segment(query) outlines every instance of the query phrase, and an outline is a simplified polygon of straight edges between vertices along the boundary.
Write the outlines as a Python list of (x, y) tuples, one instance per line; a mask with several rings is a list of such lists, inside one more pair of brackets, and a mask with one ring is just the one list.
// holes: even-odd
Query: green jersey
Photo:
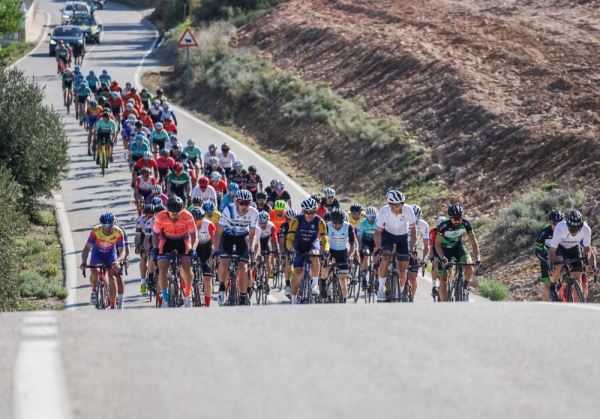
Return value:
[(447, 248), (453, 248), (462, 244), (463, 236), (466, 235), (473, 235), (474, 233), (470, 222), (465, 219), (463, 219), (460, 223), (456, 225), (450, 220), (443, 222), (438, 228), (437, 237), (442, 237), (442, 247)]

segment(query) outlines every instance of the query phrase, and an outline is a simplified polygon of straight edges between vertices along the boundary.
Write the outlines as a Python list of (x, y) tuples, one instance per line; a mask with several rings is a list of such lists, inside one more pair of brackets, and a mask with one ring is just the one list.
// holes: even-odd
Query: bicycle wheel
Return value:
[(179, 282), (177, 277), (170, 273), (168, 284), (169, 299), (168, 303), (171, 308), (178, 306), (179, 301)]
[[(579, 285), (579, 283), (573, 279), (571, 279), (573, 288), (574, 288), (577, 295), (579, 299), (579, 302), (585, 303), (585, 299), (581, 288)], [(574, 302), (573, 296), (573, 292), (571, 290), (571, 301)]]
[(96, 307), (98, 309), (103, 309), (105, 308), (104, 303), (104, 288), (102, 282), (99, 282), (97, 286)]
[(390, 302), (398, 301), (399, 297), (399, 278), (398, 273), (394, 271), (390, 274), (389, 299)]
[(455, 279), (453, 284), (454, 290), (454, 297), (456, 302), (462, 302), (464, 298), (463, 289), (464, 279), (463, 281), (462, 275), (458, 275)]

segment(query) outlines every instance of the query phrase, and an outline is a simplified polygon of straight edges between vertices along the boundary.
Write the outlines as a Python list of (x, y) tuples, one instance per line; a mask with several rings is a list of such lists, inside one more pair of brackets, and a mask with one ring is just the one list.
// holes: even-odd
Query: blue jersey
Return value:
[(144, 141), (138, 148), (138, 146), (136, 142), (132, 142), (129, 148), (129, 151), (135, 156), (143, 156), (144, 152), (150, 151), (150, 147), (149, 144)]
[(88, 88), (90, 87), (80, 85), (78, 89), (77, 90), (77, 96), (81, 98), (88, 97), (94, 93)]
[(223, 212), (227, 205), (232, 204), (235, 202), (235, 197), (233, 197), (228, 193), (223, 196), (219, 209), (220, 212)]
[(344, 222), (339, 230), (334, 228), (333, 224), (331, 221), (327, 223), (329, 240), (330, 249), (336, 251), (342, 251), (347, 249), (349, 244), (351, 245), (355, 243), (354, 230), (352, 226), (349, 222)]
[(90, 87), (92, 87), (97, 88), (100, 82), (97, 76), (89, 76), (89, 74), (86, 78), (87, 81)]
[(374, 234), (377, 228), (376, 221), (371, 223), (365, 218), (358, 223), (357, 230), (357, 235), (363, 239), (371, 240), (374, 239)]

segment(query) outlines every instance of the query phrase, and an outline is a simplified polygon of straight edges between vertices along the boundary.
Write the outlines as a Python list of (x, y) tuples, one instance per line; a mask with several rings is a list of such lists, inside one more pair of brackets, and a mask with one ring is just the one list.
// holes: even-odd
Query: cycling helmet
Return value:
[(199, 179), (198, 184), (202, 187), (207, 187), (209, 183), (210, 182), (208, 177), (204, 176), (203, 176)]
[(111, 94), (110, 94), (113, 99), (115, 99), (119, 97), (118, 93), (116, 92), (111, 92)]
[(232, 182), (228, 185), (228, 191), (231, 192), (236, 192), (240, 190), (238, 183)]
[(103, 69), (102, 72), (103, 75), (108, 75), (108, 71), (105, 69)]
[(189, 159), (189, 155), (186, 152), (182, 151), (179, 155), (179, 159), (182, 161), (187, 161)]
[(188, 147), (192, 147), (196, 145), (195, 144), (194, 140), (190, 138), (189, 140), (188, 138), (187, 145)]
[(158, 213), (162, 211), (167, 210), (162, 202), (161, 203), (154, 206), (155, 213)]
[(151, 202), (155, 207), (163, 204), (161, 197), (154, 197)]
[(331, 222), (336, 224), (340, 224), (344, 222), (344, 216), (345, 214), (338, 208), (334, 208), (327, 213), (329, 213)]
[(415, 204), (416, 205), (412, 205), (413, 210), (415, 215), (416, 220), (418, 220), (420, 219), (422, 214), (422, 210), (420, 206)]
[(160, 95), (164, 93), (163, 89), (159, 87), (158, 87), (156, 91), (157, 94)]
[(326, 223), (330, 221), (331, 219), (331, 215), (329, 211), (328, 211), (323, 215), (322, 219), (323, 217), (323, 219)]
[(358, 213), (362, 211), (362, 206), (358, 203), (354, 203), (350, 205), (350, 211), (354, 213)]
[(309, 198), (302, 201), (301, 206), (302, 210), (305, 211), (316, 211), (317, 207), (317, 203), (313, 198)]
[(323, 195), (326, 197), (324, 198), (335, 197), (336, 193), (334, 189), (330, 188), (325, 188), (323, 191)]
[(184, 168), (182, 162), (176, 162), (174, 166), (174, 170), (177, 174), (177, 172), (182, 172)]
[(106, 118), (110, 117), (110, 112), (106, 110), (102, 112), (104, 113), (102, 114), (104, 118)]
[(244, 165), (243, 161), (239, 160), (237, 160), (233, 163), (233, 167), (236, 169), (241, 169), (245, 166)]
[(155, 129), (158, 130), (164, 129), (163, 128), (163, 124), (161, 122), (157, 122), (155, 125)]
[(218, 158), (213, 156), (208, 159), (208, 163), (210, 167), (211, 166), (218, 165), (219, 164), (219, 160)]
[(285, 213), (286, 218), (291, 219), (296, 217), (297, 215), (297, 211), (291, 208), (289, 209), (287, 209)]
[(395, 204), (404, 203), (405, 199), (405, 195), (400, 191), (396, 190), (389, 190), (386, 195), (388, 205), (389, 204)]
[(146, 204), (144, 207), (143, 212), (145, 215), (154, 214), (154, 205), (150, 204)]
[(209, 151), (216, 151), (217, 147), (216, 144), (212, 143), (208, 146)]
[(202, 209), (206, 212), (209, 213), (213, 213), (214, 211), (214, 205), (213, 201), (207, 200), (209, 201), (205, 201), (202, 205)]
[(163, 101), (162, 106), (162, 107), (165, 111), (169, 109), (169, 103), (167, 101)]
[(80, 72), (80, 67), (79, 65), (75, 65), (74, 68), (74, 72)]
[(256, 167), (254, 165), (250, 165), (248, 168), (248, 172), (251, 173), (256, 173), (257, 171)]
[(160, 101), (158, 100), (154, 100), (153, 102), (153, 106), (156, 108), (158, 108), (160, 105)]
[[(129, 101), (126, 105), (126, 109), (128, 110), (132, 110), (134, 108), (134, 104), (130, 102)], [(133, 116), (131, 115), (130, 115), (128, 116)]]
[(259, 223), (267, 223), (269, 220), (269, 214), (265, 211), (261, 211), (259, 214), (258, 219)]
[(113, 227), (115, 223), (115, 219), (114, 215), (110, 212), (106, 212), (101, 215), (99, 220), (103, 227)]
[(315, 194), (310, 197), (315, 200), (318, 203), (316, 204), (320, 204), (322, 200), (322, 198), (319, 194)]
[(278, 180), (275, 185), (275, 190), (278, 191), (283, 191), (285, 187), (284, 183)]
[(256, 200), (263, 199), (267, 199), (267, 194), (263, 191), (258, 191), (256, 194)]
[(176, 137), (171, 136), (172, 146), (173, 151), (175, 149), (179, 150), (180, 148), (180, 146), (178, 142)]
[(199, 220), (203, 219), (205, 215), (203, 210), (200, 208), (196, 206), (195, 206), (191, 208), (190, 212), (193, 216), (195, 220)]
[[(146, 151), (143, 155), (143, 159), (147, 161), (152, 160), (153, 158), (152, 153), (148, 151)], [(136, 135), (136, 140), (139, 135), (139, 133), (137, 137)], [(142, 139), (144, 138), (142, 135)]]
[(94, 97), (90, 102), (91, 106), (96, 107), (98, 103), (96, 99)]
[(274, 204), (274, 209), (277, 211), (285, 211), (287, 208), (287, 203), (283, 200), (276, 200)]
[(95, 76), (95, 74), (94, 70), (89, 70), (89, 76), (93, 76), (91, 77)]
[(163, 148), (164, 149), (160, 150), (159, 154), (162, 156), (167, 156), (169, 155), (169, 151), (168, 150)]
[(548, 214), (548, 220), (552, 222), (557, 223), (564, 220), (565, 216), (563, 212), (562, 212), (558, 209), (554, 209), (550, 210)]
[(137, 92), (137, 88), (135, 87), (131, 87), (130, 92), (134, 94)]
[(169, 212), (173, 212), (178, 213), (182, 211), (184, 206), (184, 204), (182, 200), (179, 196), (175, 195), (173, 195), (167, 199), (167, 209)]
[(81, 80), (80, 87), (89, 87), (89, 83), (85, 80), (83, 80), (82, 82)]
[(460, 203), (456, 202), (449, 205), (447, 211), (448, 216), (453, 217), (462, 217), (463, 215), (463, 209)]
[(378, 212), (376, 208), (372, 206), (370, 206), (366, 208), (366, 214), (367, 218), (374, 218), (376, 217)]
[(248, 190), (244, 189), (241, 189), (236, 192), (235, 200), (249, 201), (252, 201), (252, 195)]
[(140, 172), (141, 172), (142, 175), (146, 174), (149, 175), (151, 174), (151, 169), (147, 167), (143, 167)]
[(221, 146), (221, 150), (223, 151), (230, 150), (230, 146), (226, 143), (223, 143)]
[(439, 228), (444, 222), (448, 221), (448, 218), (445, 216), (438, 216), (436, 220), (436, 226)]
[(571, 233), (576, 233), (582, 229), (584, 223), (582, 214), (577, 210), (571, 210), (567, 212), (565, 217), (566, 223), (568, 228)]
[(203, 202), (203, 200), (201, 196), (197, 195), (192, 198), (192, 204), (196, 206), (201, 206)]
[(270, 183), (271, 188), (275, 189), (275, 187), (278, 183), (279, 181), (276, 179), (272, 179)]
[(156, 184), (151, 186), (151, 192), (154, 194), (162, 193), (162, 188), (160, 184)]
[(210, 176), (212, 181), (213, 182), (218, 183), (221, 178), (221, 174), (219, 172), (215, 171), (213, 171)]

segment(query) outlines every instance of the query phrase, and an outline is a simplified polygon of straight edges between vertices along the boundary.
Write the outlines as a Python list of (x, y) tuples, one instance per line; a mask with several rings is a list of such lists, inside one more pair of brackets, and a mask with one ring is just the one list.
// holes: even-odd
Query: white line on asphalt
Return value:
[(596, 304), (592, 303), (567, 303), (547, 302), (533, 302), (536, 304), (551, 305), (551, 306), (571, 308), (578, 308), (597, 311), (600, 311), (600, 306)]
[(77, 267), (74, 242), (72, 237), (70, 225), (62, 198), (61, 194), (55, 193), (53, 196), (56, 210), (58, 226), (63, 249), (63, 258), (65, 266), (65, 285), (68, 291), (68, 295), (66, 301), (66, 310), (75, 310), (76, 296), (77, 272)]
[[(27, 54), (9, 66), (7, 68), (11, 69), (16, 66), (30, 55), (39, 48), (44, 41), (46, 37), (44, 35), (45, 30), (42, 27), (42, 32), (38, 44)], [(49, 26), (51, 22), (51, 16), (49, 12), (45, 11), (46, 15), (46, 22), (44, 26), (45, 27), (49, 27)]]
[(58, 330), (56, 318), (52, 313), (47, 317), (37, 316), (28, 316), (23, 319), (22, 339), (19, 345), (15, 366), (14, 379), (13, 407), (15, 419), (69, 419), (71, 414), (66, 393), (59, 350), (59, 344), (56, 338)]

